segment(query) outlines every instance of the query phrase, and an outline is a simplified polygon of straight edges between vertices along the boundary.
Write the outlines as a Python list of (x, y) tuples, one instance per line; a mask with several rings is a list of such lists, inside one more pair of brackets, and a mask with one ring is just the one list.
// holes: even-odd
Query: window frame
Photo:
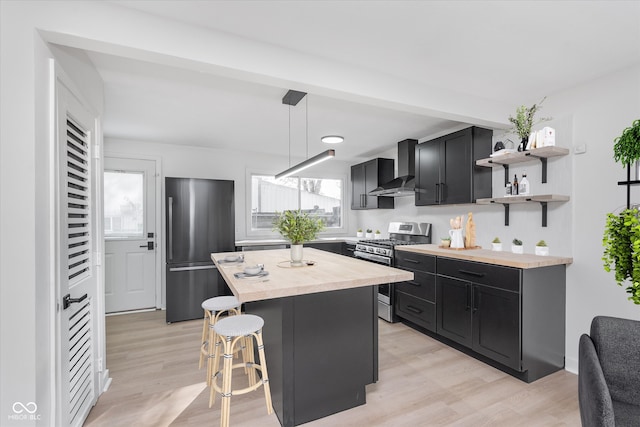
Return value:
[[(257, 170), (251, 170), (247, 169), (246, 173), (245, 186), (246, 190), (245, 195), (245, 232), (247, 237), (258, 238), (271, 238), (280, 239), (284, 238), (276, 231), (263, 229), (252, 229), (252, 182), (253, 176), (259, 175), (264, 176), (273, 176), (273, 171), (268, 172)], [(342, 182), (341, 207), (341, 227), (326, 228), (319, 233), (319, 237), (346, 234), (348, 229), (347, 217), (345, 209), (349, 207), (346, 204), (348, 191), (346, 187), (348, 184), (347, 176), (341, 173), (322, 173), (326, 176), (319, 177), (317, 173), (295, 175), (294, 178), (321, 179), (326, 179), (339, 180)], [(300, 205), (300, 197), (298, 200), (298, 208)], [(297, 191), (301, 191), (299, 187)]]

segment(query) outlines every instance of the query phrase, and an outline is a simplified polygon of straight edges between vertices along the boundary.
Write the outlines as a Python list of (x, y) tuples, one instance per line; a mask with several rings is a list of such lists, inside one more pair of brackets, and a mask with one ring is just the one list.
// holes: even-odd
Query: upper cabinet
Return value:
[(351, 192), (352, 196), (351, 209), (355, 209), (359, 210), (366, 209), (394, 209), (394, 198), (390, 197), (386, 197), (370, 196), (368, 193), (383, 184), (394, 179), (394, 159), (376, 158), (363, 163), (358, 164), (351, 167)]
[(415, 204), (419, 206), (472, 203), (479, 198), (491, 197), (492, 188), (491, 181), (491, 171), (486, 168), (476, 166), (476, 160), (488, 157), (491, 153), (492, 139), (492, 130), (476, 127), (472, 127), (416, 145), (415, 158), (416, 185)]

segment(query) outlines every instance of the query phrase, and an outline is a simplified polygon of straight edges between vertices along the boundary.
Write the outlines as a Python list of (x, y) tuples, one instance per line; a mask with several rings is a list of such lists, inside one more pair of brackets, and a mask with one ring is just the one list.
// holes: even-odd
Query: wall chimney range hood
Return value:
[(371, 196), (401, 197), (408, 196), (414, 196), (416, 191), (414, 178), (415, 174), (415, 147), (419, 141), (412, 139), (407, 139), (402, 141), (398, 142), (398, 177), (382, 185), (368, 193)]

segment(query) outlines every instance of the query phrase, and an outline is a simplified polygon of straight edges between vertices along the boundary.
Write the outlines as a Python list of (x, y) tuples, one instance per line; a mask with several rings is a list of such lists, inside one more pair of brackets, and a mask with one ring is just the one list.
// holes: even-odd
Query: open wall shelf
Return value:
[(476, 204), (482, 205), (497, 204), (501, 204), (504, 206), (505, 214), (505, 226), (509, 226), (509, 208), (511, 204), (534, 203), (540, 203), (542, 211), (542, 227), (547, 227), (547, 204), (555, 202), (566, 202), (570, 200), (569, 196), (548, 194), (550, 195), (539, 195), (517, 196), (510, 196), (495, 198), (477, 199)]
[(514, 164), (534, 161), (539, 160), (542, 165), (542, 183), (547, 183), (547, 158), (569, 155), (569, 149), (555, 146), (548, 146), (525, 151), (510, 153), (488, 158), (477, 160), (475, 165), (485, 167), (503, 167), (505, 171), (505, 186), (509, 178), (509, 165)]

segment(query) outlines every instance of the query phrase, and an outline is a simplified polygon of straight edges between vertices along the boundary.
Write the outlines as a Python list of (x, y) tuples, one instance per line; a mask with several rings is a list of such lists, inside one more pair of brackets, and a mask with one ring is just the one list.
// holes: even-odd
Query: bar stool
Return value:
[[(263, 386), (266, 400), (267, 413), (271, 414), (273, 410), (262, 336), (263, 319), (259, 316), (248, 314), (243, 314), (220, 319), (214, 326), (217, 340), (221, 342), (222, 346), (217, 345), (214, 360), (214, 367), (216, 371), (211, 386), (209, 408), (213, 405), (215, 398), (215, 393), (220, 393), (222, 399), (221, 408), (221, 427), (228, 427), (230, 415), (230, 404), (231, 396), (244, 394)], [(249, 386), (238, 390), (232, 390), (232, 377), (233, 369), (242, 367), (248, 368)], [(243, 363), (233, 364), (233, 356), (235, 347), (238, 342), (242, 343), (245, 337), (246, 351), (243, 351)], [(260, 365), (254, 363), (254, 355), (253, 338), (257, 342)], [(218, 371), (220, 352), (220, 347), (224, 347), (222, 371)], [(261, 381), (256, 381), (256, 369), (261, 371)], [(218, 386), (217, 379), (222, 375), (222, 387)]]
[(239, 315), (241, 312), (241, 305), (235, 296), (220, 296), (207, 299), (201, 305), (204, 311), (203, 328), (202, 332), (201, 347), (199, 363), (199, 369), (201, 369), (206, 356), (207, 359), (207, 385), (211, 384), (213, 358), (215, 353), (213, 346), (216, 342), (215, 332), (213, 327), (219, 319), (222, 314), (233, 315)]

